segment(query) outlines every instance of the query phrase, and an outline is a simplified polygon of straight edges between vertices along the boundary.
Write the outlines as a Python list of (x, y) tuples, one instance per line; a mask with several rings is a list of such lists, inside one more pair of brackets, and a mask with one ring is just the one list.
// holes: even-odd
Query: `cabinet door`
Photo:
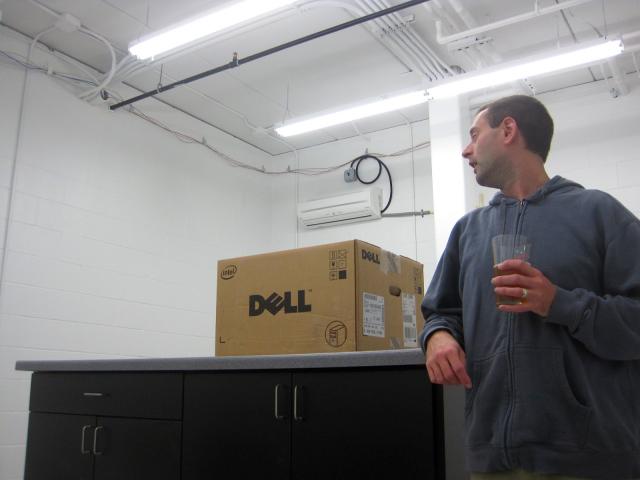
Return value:
[(297, 373), (293, 374), (295, 417), (293, 421), (292, 444), (292, 478), (296, 480), (365, 478), (369, 480), (395, 478), (428, 480), (435, 478), (434, 429), (432, 402), (432, 388), (423, 369), (392, 368), (373, 370), (343, 370)]
[(135, 419), (108, 417), (99, 417), (95, 431), (95, 442), (92, 447), (95, 461), (94, 480), (179, 480), (180, 473), (181, 426), (179, 421)]
[(91, 454), (92, 436), (95, 423), (95, 417), (59, 414), (37, 413), (31, 413), (29, 417), (27, 448), (25, 466), (25, 480), (91, 480), (93, 472), (93, 458)]
[(217, 372), (189, 374), (185, 376), (183, 430), (183, 480), (201, 480), (206, 478), (237, 479), (262, 478), (267, 479), (288, 479), (290, 467), (290, 374), (269, 372)]

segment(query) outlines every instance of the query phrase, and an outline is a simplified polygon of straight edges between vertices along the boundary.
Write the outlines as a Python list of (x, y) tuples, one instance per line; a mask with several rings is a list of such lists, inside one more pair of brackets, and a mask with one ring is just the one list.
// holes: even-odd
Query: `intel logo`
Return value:
[(220, 274), (220, 276), (223, 280), (227, 280), (233, 278), (237, 272), (237, 266), (233, 265), (228, 265), (223, 268)]

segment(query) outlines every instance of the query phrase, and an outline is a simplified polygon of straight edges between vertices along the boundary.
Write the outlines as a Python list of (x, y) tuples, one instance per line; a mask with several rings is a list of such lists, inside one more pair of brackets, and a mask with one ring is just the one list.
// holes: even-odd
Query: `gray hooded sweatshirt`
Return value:
[[(561, 177), (555, 177), (523, 202), (497, 193), (488, 206), (469, 213), (456, 223), (421, 306), (426, 323), (420, 337), (423, 350), (429, 335), (439, 329), (448, 330), (464, 348), (473, 388), (466, 391), (465, 434), (469, 468), (476, 473), (521, 469), (538, 473), (621, 480), (640, 477), (640, 221), (616, 200), (604, 192), (586, 189)], [(526, 235), (533, 245), (529, 261), (558, 288), (548, 316), (544, 318), (532, 313), (512, 314), (497, 311), (492, 283), (491, 237), (502, 233)]]

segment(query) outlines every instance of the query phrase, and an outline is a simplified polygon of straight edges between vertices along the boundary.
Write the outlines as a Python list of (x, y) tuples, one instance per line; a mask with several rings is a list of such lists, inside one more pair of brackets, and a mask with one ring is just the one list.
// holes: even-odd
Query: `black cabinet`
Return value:
[(293, 425), (292, 479), (383, 479), (396, 478), (425, 480), (435, 478), (433, 403), (431, 386), (426, 379), (424, 369), (390, 369), (334, 372), (321, 371), (293, 374), (296, 406)]
[(302, 480), (319, 479), (385, 479), (395, 477), (429, 479), (444, 478), (442, 468), (442, 451), (435, 448), (442, 434), (439, 420), (436, 416), (439, 391), (429, 384), (424, 369), (415, 367), (345, 369), (278, 372), (193, 373), (185, 376), (183, 432), (184, 441), (183, 480), (194, 480), (204, 478), (264, 478)]
[(289, 397), (291, 377), (290, 373), (258, 372), (222, 372), (218, 373), (189, 374), (185, 375), (185, 390), (183, 428), (184, 445), (182, 479), (187, 480), (210, 478), (272, 478), (289, 479), (290, 459), (290, 408)]
[(98, 417), (96, 429), (99, 433), (97, 442), (94, 463), (94, 480), (137, 480), (141, 479), (158, 480), (178, 480), (180, 476), (181, 422), (177, 421), (152, 420), (121, 418), (102, 418)]
[(25, 480), (55, 480), (60, 479), (103, 480), (180, 479), (182, 394), (182, 374), (78, 373), (35, 373), (32, 379), (31, 401), (25, 472)]
[[(215, 359), (222, 369), (166, 372), (39, 372), (33, 374), (32, 381), (25, 472), (25, 480), (182, 480), (258, 478), (284, 480), (401, 479), (444, 480), (444, 462), (441, 387), (430, 385), (423, 365), (312, 367), (283, 366), (277, 369), (229, 369), (228, 359)], [(239, 359), (238, 366), (254, 360)], [(321, 357), (323, 363), (334, 357)]]
[(93, 475), (93, 458), (90, 454), (90, 431), (95, 425), (95, 418), (76, 415), (51, 414), (31, 412), (29, 419), (27, 451), (25, 471), (25, 480), (51, 479), (50, 480), (67, 479), (90, 480)]

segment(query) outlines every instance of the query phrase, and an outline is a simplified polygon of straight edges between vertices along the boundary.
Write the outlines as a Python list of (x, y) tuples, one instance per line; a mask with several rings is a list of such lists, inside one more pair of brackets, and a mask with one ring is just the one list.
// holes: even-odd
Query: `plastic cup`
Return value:
[[(506, 260), (511, 259), (517, 259), (525, 261), (529, 260), (531, 248), (531, 244), (524, 235), (499, 235), (492, 238), (493, 262), (493, 277), (508, 275), (515, 273), (514, 271), (506, 270), (498, 270), (496, 266)], [(496, 305), (514, 305), (521, 304), (526, 302), (526, 298), (514, 297), (496, 294)]]

